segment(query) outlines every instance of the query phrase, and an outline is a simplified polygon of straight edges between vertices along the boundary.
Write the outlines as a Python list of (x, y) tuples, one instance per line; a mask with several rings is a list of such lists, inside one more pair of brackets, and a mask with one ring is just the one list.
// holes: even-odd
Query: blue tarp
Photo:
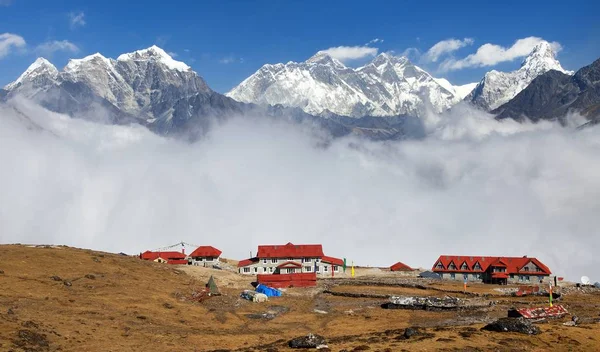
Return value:
[(283, 294), (278, 290), (274, 288), (268, 287), (264, 285), (260, 284), (258, 284), (255, 290), (259, 293), (262, 293), (269, 297), (279, 297)]

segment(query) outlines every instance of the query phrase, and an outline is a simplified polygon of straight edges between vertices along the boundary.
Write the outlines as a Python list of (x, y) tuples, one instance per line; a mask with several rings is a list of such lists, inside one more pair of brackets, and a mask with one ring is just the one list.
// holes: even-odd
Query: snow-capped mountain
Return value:
[(21, 95), (39, 102), (51, 110), (67, 114), (90, 116), (96, 114), (108, 115), (109, 121), (114, 123), (137, 122), (146, 125), (154, 130), (164, 133), (180, 128), (193, 118), (208, 115), (218, 116), (225, 113), (239, 112), (241, 106), (232, 100), (212, 91), (201, 77), (184, 63), (175, 60), (159, 47), (153, 46), (149, 48), (122, 55), (115, 59), (107, 58), (98, 53), (79, 59), (73, 59), (60, 71), (45, 59), (39, 58), (16, 80), (5, 87), (7, 97)]
[[(176, 135), (194, 139), (208, 129), (212, 118), (223, 119), (233, 116), (263, 117), (287, 120), (291, 122), (318, 126), (334, 137), (353, 133), (375, 139), (396, 139), (421, 134), (420, 122), (407, 117), (384, 119), (368, 117), (361, 119), (347, 118), (330, 113), (326, 117), (310, 115), (297, 108), (288, 108), (281, 106), (260, 106), (238, 102), (221, 94), (212, 91), (201, 77), (183, 62), (176, 61), (160, 48), (153, 46), (147, 49), (121, 55), (116, 60), (97, 53), (81, 59), (73, 59), (60, 71), (45, 59), (39, 58), (16, 80), (0, 90), (0, 102), (7, 101), (16, 96), (23, 96), (38, 102), (49, 110), (104, 123), (139, 123), (162, 135)], [(345, 69), (337, 60), (324, 56), (313, 58), (325, 66), (330, 65), (338, 70)]]
[(289, 62), (285, 64), (265, 65), (225, 95), (241, 102), (298, 107), (311, 114), (324, 115), (331, 113), (351, 117), (374, 116), (392, 116), (405, 115), (420, 116), (428, 109), (438, 112), (444, 111), (462, 99), (452, 85), (441, 83), (427, 72), (413, 64), (405, 57), (398, 57), (383, 53), (374, 58), (369, 64), (355, 69), (350, 68), (324, 52), (319, 52), (304, 62)]
[(486, 110), (491, 111), (508, 102), (524, 89), (537, 77), (542, 74), (551, 70), (555, 70), (572, 76), (573, 71), (568, 71), (564, 69), (556, 58), (555, 53), (550, 43), (543, 41), (534, 47), (531, 53), (527, 56), (518, 70), (511, 72), (500, 72), (495, 70), (489, 71), (465, 99), (475, 105)]

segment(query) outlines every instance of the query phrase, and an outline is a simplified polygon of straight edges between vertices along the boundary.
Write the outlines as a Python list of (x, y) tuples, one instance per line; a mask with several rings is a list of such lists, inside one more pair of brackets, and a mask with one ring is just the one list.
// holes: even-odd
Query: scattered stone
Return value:
[(328, 314), (328, 312), (326, 311), (321, 310), (317, 309), (314, 309), (314, 312), (320, 314)]
[(362, 346), (358, 346), (353, 349), (353, 351), (365, 351), (370, 350), (370, 347), (366, 345), (360, 345)]
[(93, 257), (92, 260), (97, 263), (98, 263), (102, 262), (96, 257)]
[(11, 308), (10, 307), (7, 311), (7, 314), (10, 315), (14, 315), (15, 313), (13, 309)]
[(147, 317), (142, 315), (140, 315), (135, 318), (142, 320), (147, 320)]
[(92, 280), (95, 280), (96, 279), (95, 275), (91, 274), (87, 274), (86, 276), (85, 274), (85, 278)]
[(411, 338), (412, 336), (419, 335), (420, 333), (420, 331), (416, 328), (410, 327), (405, 329), (403, 336), (407, 339)]
[(174, 306), (167, 302), (163, 304), (163, 307), (167, 309), (173, 309), (174, 307)]
[(65, 280), (64, 279), (63, 283), (65, 286), (69, 287), (73, 286), (72, 285), (71, 281)]
[(516, 332), (531, 335), (536, 335), (541, 333), (540, 328), (534, 325), (530, 322), (522, 318), (501, 318), (496, 321), (489, 324), (483, 327), (482, 330), (492, 331), (499, 332)]
[(4, 270), (0, 270), (0, 275), (1, 275), (5, 274)]
[(573, 321), (575, 325), (577, 325), (579, 321), (579, 317), (577, 315), (573, 315), (572, 317), (572, 321)]
[(29, 330), (19, 330), (17, 334), (17, 338), (12, 341), (15, 346), (22, 349), (26, 351), (39, 351), (48, 350), (49, 346), (49, 343), (45, 335)]
[(56, 276), (52, 276), (51, 279), (55, 281), (63, 281), (61, 277), (60, 279), (60, 277), (55, 275)]
[(324, 337), (310, 333), (306, 336), (298, 337), (293, 339), (288, 342), (288, 346), (291, 348), (316, 348), (321, 345), (326, 345), (326, 341)]

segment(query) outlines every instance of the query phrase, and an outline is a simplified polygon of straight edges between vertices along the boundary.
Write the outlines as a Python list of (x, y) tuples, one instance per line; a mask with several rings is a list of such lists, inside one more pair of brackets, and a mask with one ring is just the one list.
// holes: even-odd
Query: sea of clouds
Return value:
[(430, 268), (440, 254), (512, 256), (533, 255), (549, 265), (555, 274), (575, 281), (583, 274), (600, 281), (600, 201), (600, 128), (575, 129), (582, 119), (572, 116), (572, 126), (562, 127), (554, 123), (520, 124), (511, 120), (497, 122), (491, 116), (461, 105), (441, 116), (430, 114), (424, 120), (427, 138), (415, 140), (376, 142), (350, 136), (322, 144), (322, 134), (301, 126), (265, 119), (233, 118), (211, 130), (207, 136), (194, 144), (161, 137), (140, 126), (119, 126), (100, 124), (53, 113), (19, 99), (0, 107), (0, 243), (58, 244), (133, 254), (182, 241), (221, 248), (225, 258), (243, 259), (256, 252), (258, 244), (322, 243), (327, 255), (347, 258), (359, 265), (388, 266), (399, 261), (415, 267)]

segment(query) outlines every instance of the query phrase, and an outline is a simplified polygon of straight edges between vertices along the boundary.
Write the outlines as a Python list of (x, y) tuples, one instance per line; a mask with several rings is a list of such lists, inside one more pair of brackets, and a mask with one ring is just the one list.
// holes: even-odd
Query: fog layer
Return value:
[(513, 121), (495, 122), (491, 116), (461, 106), (442, 116), (431, 115), (425, 119), (426, 139), (394, 142), (373, 142), (351, 137), (334, 140), (325, 149), (315, 133), (295, 125), (263, 119), (234, 118), (214, 128), (204, 140), (190, 144), (162, 138), (138, 126), (109, 126), (66, 117), (18, 100), (10, 107), (0, 107), (0, 243), (51, 243), (119, 252), (136, 253), (182, 241), (221, 248), (226, 258), (243, 259), (260, 244), (322, 243), (327, 255), (347, 258), (359, 265), (388, 266), (400, 260), (411, 266), (430, 268), (440, 254), (534, 256), (548, 264), (555, 274), (574, 280), (585, 274), (599, 281), (600, 217), (600, 129), (594, 128), (578, 131), (549, 123), (519, 124)]

